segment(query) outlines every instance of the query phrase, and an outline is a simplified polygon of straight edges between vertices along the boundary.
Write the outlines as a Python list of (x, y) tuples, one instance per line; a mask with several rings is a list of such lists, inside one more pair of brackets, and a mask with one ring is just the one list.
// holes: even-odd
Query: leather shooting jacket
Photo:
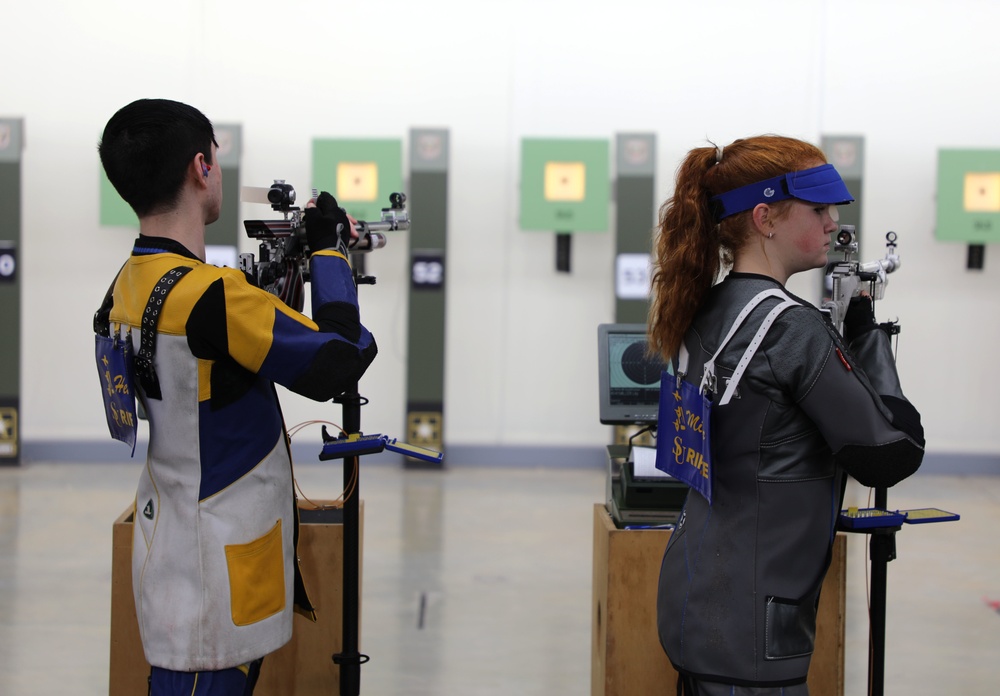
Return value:
[[(726, 406), (713, 405), (711, 419), (713, 504), (692, 490), (663, 557), (658, 589), (657, 617), (660, 640), (676, 671), (699, 679), (748, 686), (779, 686), (805, 682), (813, 649), (819, 591), (829, 564), (847, 474), (867, 486), (889, 487), (915, 472), (922, 461), (924, 440), (919, 415), (901, 392), (887, 333), (876, 329), (862, 334), (848, 347), (824, 312), (784, 291), (801, 303), (777, 317), (740, 380), (734, 397)], [(741, 311), (759, 291), (784, 288), (771, 277), (733, 272), (711, 290), (683, 340), (690, 355), (688, 381), (699, 384), (702, 370)], [(765, 316), (781, 299), (768, 299), (756, 307), (716, 360), (717, 389), (720, 394)]]

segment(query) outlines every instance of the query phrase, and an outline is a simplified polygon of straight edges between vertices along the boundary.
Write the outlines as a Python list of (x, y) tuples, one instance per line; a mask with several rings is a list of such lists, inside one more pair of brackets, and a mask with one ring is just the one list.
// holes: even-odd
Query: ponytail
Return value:
[(709, 201), (710, 196), (702, 183), (707, 172), (716, 165), (716, 150), (713, 146), (691, 150), (678, 170), (674, 195), (660, 207), (658, 233), (655, 242), (655, 260), (652, 277), (653, 296), (649, 317), (649, 348), (669, 360), (676, 354), (682, 339), (705, 295), (715, 282), (720, 267), (720, 248), (715, 221)]

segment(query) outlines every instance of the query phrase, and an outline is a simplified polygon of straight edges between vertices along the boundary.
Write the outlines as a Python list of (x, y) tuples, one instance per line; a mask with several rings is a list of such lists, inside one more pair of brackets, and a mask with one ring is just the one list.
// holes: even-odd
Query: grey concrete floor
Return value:
[[(362, 469), (361, 496), (365, 502), (361, 648), (372, 660), (361, 668), (361, 693), (378, 696), (581, 695), (590, 693), (592, 531), (593, 503), (604, 501), (604, 472), (595, 470), (463, 467), (455, 464), (442, 472), (414, 471), (380, 463)], [(111, 529), (113, 520), (131, 503), (139, 464), (50, 463), (0, 469), (0, 695), (107, 694), (110, 628)], [(905, 527), (896, 536), (898, 558), (888, 565), (886, 695), (1000, 694), (1000, 612), (989, 602), (1000, 602), (1000, 477), (918, 475), (889, 491), (890, 508), (940, 507), (962, 514), (962, 521)], [(852, 535), (848, 546), (846, 694), (867, 692), (867, 537)], [(332, 498), (340, 494), (340, 465), (312, 463), (296, 467), (298, 482), (310, 498)], [(847, 503), (866, 506), (868, 490), (851, 487)]]

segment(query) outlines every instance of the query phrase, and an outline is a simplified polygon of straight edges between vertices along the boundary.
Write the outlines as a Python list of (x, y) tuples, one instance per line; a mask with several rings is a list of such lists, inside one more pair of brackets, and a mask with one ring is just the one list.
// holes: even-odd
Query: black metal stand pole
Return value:
[[(360, 689), (360, 668), (362, 660), (358, 648), (359, 622), (359, 509), (360, 485), (359, 456), (354, 456), (343, 459), (344, 490), (354, 489), (345, 498), (343, 510), (343, 554), (342, 641), (341, 652), (333, 658), (340, 668), (340, 696), (358, 696)], [(344, 429), (348, 434), (360, 433), (360, 398), (355, 387), (353, 394), (345, 395), (343, 405)], [(354, 477), (354, 471), (358, 471), (358, 477)]]
[[(359, 456), (344, 457), (343, 464), (343, 475), (345, 498), (343, 509), (343, 549), (342, 644), (340, 653), (333, 655), (332, 659), (340, 668), (340, 696), (358, 696), (360, 692), (360, 666), (369, 659), (360, 653), (358, 648), (359, 622), (359, 529), (360, 469)], [(343, 406), (343, 428), (349, 435), (361, 433), (361, 406), (367, 401), (360, 396), (358, 383), (335, 400)], [(376, 278), (362, 274), (355, 265), (355, 285), (374, 284)]]
[[(869, 696), (884, 696), (885, 669), (886, 600), (887, 588), (887, 563), (895, 559), (895, 534), (899, 527), (871, 529), (870, 547), (871, 573), (870, 619), (869, 674)], [(875, 508), (887, 510), (887, 489), (875, 488)]]

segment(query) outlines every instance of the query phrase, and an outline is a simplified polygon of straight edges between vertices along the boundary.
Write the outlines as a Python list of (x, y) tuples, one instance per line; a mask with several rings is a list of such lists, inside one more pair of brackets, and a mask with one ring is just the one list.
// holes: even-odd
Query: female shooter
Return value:
[[(798, 303), (777, 316), (746, 367), (730, 402), (713, 404), (711, 417), (712, 503), (692, 490), (664, 555), (659, 582), (657, 613), (660, 640), (679, 676), (678, 693), (705, 696), (740, 694), (802, 696), (813, 648), (818, 593), (829, 564), (847, 473), (866, 486), (889, 487), (915, 472), (922, 460), (924, 440), (918, 412), (902, 395), (887, 334), (878, 328), (869, 298), (853, 302), (841, 337), (821, 311), (783, 289), (794, 273), (826, 266), (831, 234), (837, 230), (835, 205), (854, 201), (841, 178), (815, 145), (777, 135), (739, 139), (728, 146), (691, 149), (678, 171), (674, 196), (661, 207), (649, 324), (650, 345), (677, 366), (682, 344), (689, 356), (687, 380), (699, 385), (704, 364), (723, 346), (715, 361), (718, 390), (724, 388), (769, 311), (784, 299), (770, 297), (755, 308), (727, 344), (723, 338), (749, 301), (764, 290), (776, 290)], [(719, 283), (720, 272), (731, 266), (729, 274)]]

